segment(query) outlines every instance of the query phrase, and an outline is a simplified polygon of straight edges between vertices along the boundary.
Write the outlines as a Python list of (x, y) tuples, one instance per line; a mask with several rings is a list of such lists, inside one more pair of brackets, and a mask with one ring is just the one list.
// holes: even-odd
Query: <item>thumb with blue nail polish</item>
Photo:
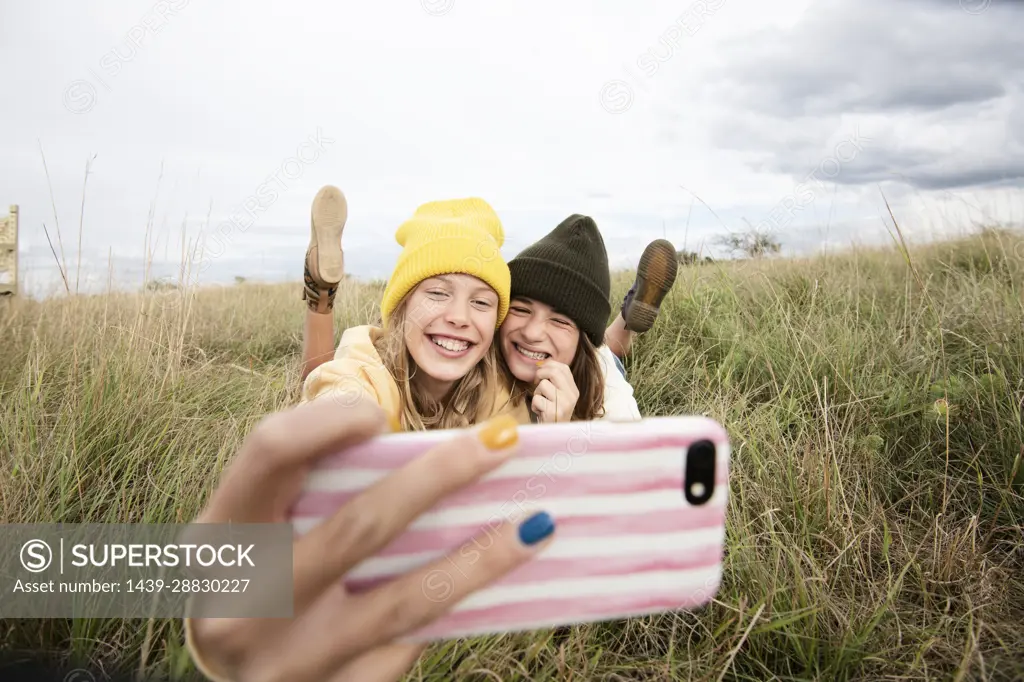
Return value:
[(538, 544), (553, 534), (555, 527), (554, 519), (546, 512), (541, 511), (534, 514), (522, 522), (519, 527), (519, 538), (524, 545), (531, 547)]

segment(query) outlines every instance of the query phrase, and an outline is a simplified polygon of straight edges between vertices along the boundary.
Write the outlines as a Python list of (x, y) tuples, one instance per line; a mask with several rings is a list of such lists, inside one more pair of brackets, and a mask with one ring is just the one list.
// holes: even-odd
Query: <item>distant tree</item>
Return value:
[(147, 291), (154, 292), (173, 291), (179, 288), (177, 284), (165, 278), (160, 278), (162, 279), (151, 280), (146, 283), (145, 288)]
[(696, 252), (684, 250), (679, 250), (676, 255), (678, 263), (683, 266), (700, 264), (701, 263), (712, 263), (713, 261), (712, 257), (706, 256), (703, 258)]
[(750, 226), (746, 232), (731, 233), (720, 237), (716, 240), (718, 244), (724, 247), (731, 253), (737, 253), (750, 258), (761, 258), (768, 255), (779, 253), (781, 249), (781, 244), (769, 231)]

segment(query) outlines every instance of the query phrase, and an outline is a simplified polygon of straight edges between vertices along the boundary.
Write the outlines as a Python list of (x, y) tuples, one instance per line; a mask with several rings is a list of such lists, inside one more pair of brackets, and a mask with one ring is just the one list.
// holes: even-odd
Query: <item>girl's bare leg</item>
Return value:
[(305, 318), (303, 342), (303, 354), (300, 381), (304, 381), (310, 372), (318, 366), (331, 359), (335, 353), (334, 332), (334, 321), (332, 313), (322, 314), (307, 310)]
[(334, 326), (333, 311), (334, 299), (340, 282), (344, 276), (344, 263), (341, 245), (341, 237), (347, 218), (347, 202), (345, 196), (338, 188), (329, 185), (323, 187), (314, 198), (311, 213), (311, 237), (305, 260), (303, 300), (308, 301), (304, 327), (302, 363), (300, 381), (304, 380), (313, 369), (331, 359), (334, 353)]
[(626, 327), (625, 321), (620, 313), (612, 323), (606, 330), (604, 337), (605, 343), (609, 348), (619, 359), (623, 359), (629, 354), (635, 333), (628, 330)]

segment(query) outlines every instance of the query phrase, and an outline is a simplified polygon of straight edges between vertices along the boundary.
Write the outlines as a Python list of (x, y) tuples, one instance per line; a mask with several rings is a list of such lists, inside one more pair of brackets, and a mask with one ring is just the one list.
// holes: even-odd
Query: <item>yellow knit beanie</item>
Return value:
[(391, 314), (400, 301), (423, 280), (437, 275), (461, 273), (475, 276), (488, 284), (497, 292), (499, 299), (497, 326), (501, 325), (508, 311), (511, 283), (510, 271), (500, 252), (504, 239), (504, 232), (498, 216), (488, 203), (478, 197), (431, 202), (421, 205), (410, 219), (406, 220), (398, 229), (395, 236), (397, 242), (404, 247), (385, 289), (380, 307), (385, 328)]

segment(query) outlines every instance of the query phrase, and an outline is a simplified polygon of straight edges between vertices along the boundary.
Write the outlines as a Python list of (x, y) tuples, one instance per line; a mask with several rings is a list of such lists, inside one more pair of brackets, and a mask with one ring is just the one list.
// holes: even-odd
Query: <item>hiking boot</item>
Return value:
[(338, 188), (328, 185), (320, 189), (312, 202), (311, 217), (311, 236), (305, 259), (303, 298), (312, 312), (328, 313), (333, 310), (334, 299), (340, 282), (344, 275), (344, 263), (341, 245), (341, 237), (347, 218), (347, 202), (345, 196)]
[(652, 241), (645, 249), (639, 262), (636, 279), (625, 297), (620, 311), (627, 330), (640, 333), (647, 331), (653, 326), (659, 312), (659, 307), (666, 294), (672, 289), (677, 272), (677, 255), (673, 245), (665, 239)]

